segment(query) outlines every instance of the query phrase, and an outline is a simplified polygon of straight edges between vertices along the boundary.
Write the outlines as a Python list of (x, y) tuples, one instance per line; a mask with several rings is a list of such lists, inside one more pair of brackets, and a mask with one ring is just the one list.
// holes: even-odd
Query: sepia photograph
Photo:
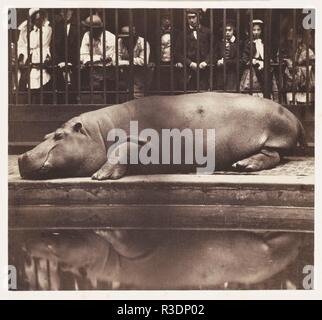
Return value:
[(32, 6), (8, 8), (7, 50), (8, 59), (8, 123), (8, 239), (9, 291), (64, 291), (103, 290), (109, 291), (158, 290), (209, 291), (314, 290), (315, 170), (315, 53), (315, 8), (285, 7), (240, 7), (236, 0), (236, 7), (197, 7), (198, 3), (170, 7), (150, 6), (110, 7), (108, 3), (95, 7), (36, 7)]

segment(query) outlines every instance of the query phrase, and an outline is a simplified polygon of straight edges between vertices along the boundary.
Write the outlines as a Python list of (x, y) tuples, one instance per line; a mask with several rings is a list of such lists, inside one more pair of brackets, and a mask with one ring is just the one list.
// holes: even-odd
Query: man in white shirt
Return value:
[[(47, 91), (51, 89), (49, 83), (51, 79), (51, 75), (46, 67), (46, 63), (50, 63), (51, 59), (50, 46), (52, 34), (52, 29), (47, 18), (45, 11), (39, 10), (32, 15), (32, 19), (33, 29), (30, 33), (30, 54), (31, 60), (30, 83), (30, 88), (32, 91), (32, 103), (38, 102), (38, 94), (41, 87), (43, 87), (43, 91)], [(45, 99), (44, 103), (50, 102)], [(45, 95), (48, 96), (49, 92)]]
[[(80, 52), (80, 59), (83, 64), (93, 61), (97, 65), (103, 66), (103, 61), (105, 60), (106, 65), (110, 65), (115, 64), (115, 35), (107, 30), (103, 30), (103, 24), (101, 18), (97, 15), (92, 15), (92, 35), (90, 30), (85, 33), (82, 40)], [(91, 28), (91, 17), (89, 16), (82, 23), (86, 28)], [(104, 52), (104, 38), (103, 31), (105, 32), (105, 57), (103, 56)], [(92, 61), (91, 59), (91, 45), (92, 47)], [(90, 43), (92, 38), (92, 44)]]
[[(89, 73), (86, 72), (88, 79), (92, 78), (93, 86), (93, 90), (102, 90), (104, 81), (104, 71), (103, 67), (109, 67), (115, 65), (115, 35), (109, 31), (105, 30), (101, 18), (95, 14), (88, 17), (81, 23), (90, 30), (85, 33), (82, 40), (80, 51), (80, 60), (84, 67), (91, 67), (84, 70), (91, 72)], [(107, 86), (114, 81), (114, 71), (113, 73), (110, 67), (105, 71), (107, 83)], [(105, 57), (104, 54), (104, 33), (105, 35)]]

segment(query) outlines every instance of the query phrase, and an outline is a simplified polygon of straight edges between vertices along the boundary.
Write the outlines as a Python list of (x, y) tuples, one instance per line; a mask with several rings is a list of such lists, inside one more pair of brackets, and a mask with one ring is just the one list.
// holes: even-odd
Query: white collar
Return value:
[(236, 38), (233, 34), (231, 38), (229, 41), (226, 40), (226, 42), (228, 42), (234, 43), (236, 40)]

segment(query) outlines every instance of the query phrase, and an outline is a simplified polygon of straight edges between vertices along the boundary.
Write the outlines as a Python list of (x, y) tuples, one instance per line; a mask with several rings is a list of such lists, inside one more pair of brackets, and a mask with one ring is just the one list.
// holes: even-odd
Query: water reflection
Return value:
[(10, 258), (13, 264), (20, 265), (18, 289), (47, 290), (129, 289), (202, 289), (247, 288), (263, 282), (286, 270), (296, 259), (303, 243), (303, 236), (299, 234), (198, 231), (109, 230), (93, 231), (78, 230), (55, 233), (49, 232), (14, 232), (10, 238)]

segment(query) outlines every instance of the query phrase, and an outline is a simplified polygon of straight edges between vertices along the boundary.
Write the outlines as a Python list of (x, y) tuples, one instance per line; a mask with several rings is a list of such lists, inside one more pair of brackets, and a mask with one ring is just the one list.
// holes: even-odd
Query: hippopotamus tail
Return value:
[(307, 143), (305, 132), (305, 130), (301, 122), (298, 119), (298, 140), (300, 147), (301, 150), (305, 153), (306, 153)]

